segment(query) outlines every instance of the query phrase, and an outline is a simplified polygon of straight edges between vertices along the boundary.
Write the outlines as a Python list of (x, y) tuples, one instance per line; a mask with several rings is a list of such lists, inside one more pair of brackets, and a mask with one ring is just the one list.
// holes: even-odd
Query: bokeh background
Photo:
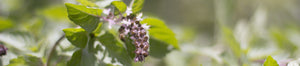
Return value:
[[(265, 60), (267, 56), (272, 56), (281, 66), (290, 65), (300, 65), (300, 48), (300, 0), (145, 0), (144, 7), (142, 11), (146, 17), (156, 17), (165, 21), (169, 28), (170, 28), (175, 32), (181, 49), (172, 51), (165, 56), (165, 58), (151, 58), (144, 62), (144, 66), (197, 66), (201, 65), (206, 66), (261, 66)], [(47, 54), (58, 38), (63, 35), (62, 29), (77, 26), (68, 19), (66, 9), (63, 3), (77, 3), (77, 0), (0, 0), (0, 43), (9, 48), (7, 55), (1, 57), (2, 65), (7, 65), (11, 59), (16, 58), (20, 55), (24, 55), (28, 54), (42, 58), (41, 61), (47, 61), (43, 58), (47, 58)], [(68, 61), (63, 58), (68, 58), (72, 55), (74, 48), (65, 38), (56, 50), (57, 59), (56, 57), (57, 64)], [(112, 0), (88, 0), (99, 5), (109, 4)], [(127, 4), (132, 0), (124, 0)]]

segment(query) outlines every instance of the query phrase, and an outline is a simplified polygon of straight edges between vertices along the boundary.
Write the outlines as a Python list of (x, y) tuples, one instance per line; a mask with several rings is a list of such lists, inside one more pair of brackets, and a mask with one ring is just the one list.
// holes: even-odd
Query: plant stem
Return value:
[(54, 56), (52, 56), (55, 51), (55, 49), (60, 43), (65, 36), (66, 35), (62, 35), (55, 43), (51, 50), (47, 59), (47, 64), (46, 62), (47, 65), (45, 66), (50, 66), (50, 59)]

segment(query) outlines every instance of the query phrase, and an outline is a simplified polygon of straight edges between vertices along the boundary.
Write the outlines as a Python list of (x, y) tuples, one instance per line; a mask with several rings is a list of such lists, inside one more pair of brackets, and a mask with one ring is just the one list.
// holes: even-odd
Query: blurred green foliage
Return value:
[(19, 56), (18, 58), (10, 60), (10, 64), (7, 66), (42, 66), (43, 64), (42, 60), (34, 56), (28, 55), (24, 56)]
[(12, 20), (6, 19), (5, 19), (2, 17), (0, 17), (0, 24), (3, 26), (0, 27), (0, 31), (2, 31), (13, 27), (14, 24), (10, 21)]

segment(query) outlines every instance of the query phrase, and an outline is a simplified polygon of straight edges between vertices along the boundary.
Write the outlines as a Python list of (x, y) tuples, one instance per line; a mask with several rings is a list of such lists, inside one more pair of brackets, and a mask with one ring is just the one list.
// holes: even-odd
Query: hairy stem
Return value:
[(55, 51), (55, 49), (60, 43), (65, 36), (66, 35), (62, 35), (55, 43), (50, 52), (48, 55), (49, 55), (47, 59), (47, 64), (46, 62), (47, 65), (45, 66), (50, 66), (50, 61), (53, 56), (52, 56)]

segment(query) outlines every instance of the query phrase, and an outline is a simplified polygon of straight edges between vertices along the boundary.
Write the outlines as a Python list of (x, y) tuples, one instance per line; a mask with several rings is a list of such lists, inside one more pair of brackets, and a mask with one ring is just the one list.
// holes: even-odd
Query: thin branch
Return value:
[(55, 43), (51, 50), (47, 59), (47, 61), (46, 66), (49, 66), (50, 64), (50, 59), (51, 59), (53, 54), (55, 51), (55, 49), (60, 43), (65, 36), (66, 35), (62, 35)]

